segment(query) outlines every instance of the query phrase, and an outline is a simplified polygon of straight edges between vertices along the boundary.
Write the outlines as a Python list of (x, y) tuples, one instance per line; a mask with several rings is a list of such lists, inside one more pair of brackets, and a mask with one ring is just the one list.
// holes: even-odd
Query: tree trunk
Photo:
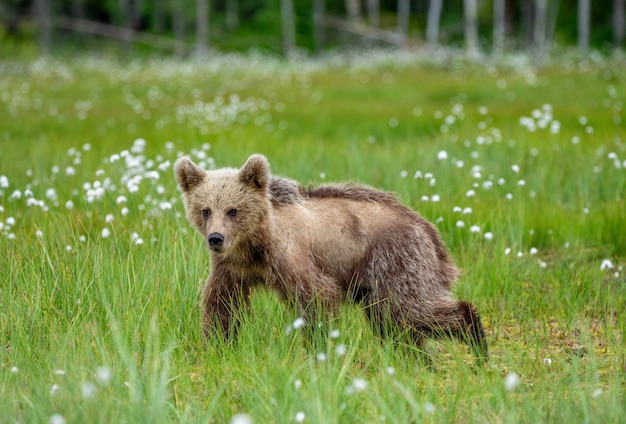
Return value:
[(36, 0), (35, 5), (36, 15), (39, 28), (39, 40), (42, 51), (46, 54), (50, 52), (51, 44), (51, 15), (50, 0)]
[(521, 19), (521, 37), (523, 41), (524, 46), (528, 48), (533, 46), (533, 32), (534, 24), (533, 26), (534, 18), (533, 20), (534, 13), (533, 9), (534, 4), (531, 0), (522, 2)]
[(615, 47), (619, 48), (623, 47), (625, 36), (625, 0), (613, 0), (613, 35)]
[(545, 37), (546, 41), (546, 46), (549, 50), (553, 44), (556, 31), (556, 27), (558, 15), (560, 7), (560, 0), (554, 0), (549, 2), (547, 12), (547, 16), (546, 33)]
[(314, 0), (313, 3), (314, 32), (315, 40), (315, 47), (317, 52), (321, 52), (325, 48), (326, 40), (326, 35), (324, 22), (325, 18), (325, 0)]
[(152, 0), (152, 28), (155, 34), (162, 34), (165, 30), (165, 14), (163, 0)]
[(493, 12), (494, 16), (493, 21), (493, 49), (494, 53), (500, 53), (504, 50), (506, 37), (505, 33), (506, 29), (505, 23), (506, 15), (506, 0), (494, 0), (494, 5)]
[(430, 0), (429, 5), (427, 18), (426, 39), (427, 43), (432, 46), (436, 46), (438, 42), (439, 27), (442, 7), (442, 0)]
[(239, 28), (239, 0), (226, 0), (226, 25), (227, 29), (231, 30), (235, 30)]
[(369, 25), (376, 28), (380, 28), (380, 4), (379, 0), (367, 0), (368, 16), (368, 21)]
[(179, 41), (184, 41), (186, 30), (186, 19), (184, 9), (183, 1), (177, 0), (170, 0), (170, 2), (172, 13), (172, 22), (174, 38)]
[(409, 23), (410, 15), (410, 0), (398, 0), (397, 9), (397, 30), (403, 40), (403, 44), (406, 45), (406, 41), (408, 38)]
[(84, 19), (85, 17), (85, 11), (84, 7), (83, 2), (82, 0), (72, 0), (71, 3), (71, 12), (72, 16), (80, 19)]
[[(119, 14), (119, 25), (125, 28), (132, 29), (133, 13), (133, 8), (131, 0), (118, 0)], [(130, 38), (127, 40), (122, 41), (122, 49), (124, 54), (128, 54), (130, 52), (132, 45), (132, 39)]]
[(284, 54), (287, 56), (294, 50), (296, 45), (295, 38), (295, 18), (293, 0), (281, 0), (281, 19), (282, 25), (283, 47)]
[(348, 20), (355, 21), (360, 21), (361, 17), (361, 10), (360, 1), (358, 0), (346, 0), (346, 10), (347, 12)]
[(196, 52), (199, 57), (206, 57), (208, 53), (208, 42), (209, 20), (209, 0), (196, 0)]
[(588, 51), (589, 47), (590, 27), (590, 17), (591, 7), (590, 0), (578, 0), (578, 46), (580, 50), (584, 52)]
[(533, 28), (533, 44), (536, 54), (542, 55), (544, 51), (545, 43), (546, 30), (547, 14), (547, 0), (535, 0), (535, 16)]
[(143, 5), (143, 0), (133, 0), (131, 6), (132, 13), (131, 14), (131, 25), (132, 29), (136, 30), (140, 30), (141, 26), (141, 20)]
[(464, 31), (466, 50), (469, 55), (474, 56), (478, 54), (478, 32), (477, 9), (477, 0), (464, 0)]

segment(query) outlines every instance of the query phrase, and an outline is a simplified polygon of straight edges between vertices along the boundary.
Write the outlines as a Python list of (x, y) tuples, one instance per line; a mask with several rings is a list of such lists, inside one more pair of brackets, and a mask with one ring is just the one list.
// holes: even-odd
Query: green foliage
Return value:
[[(259, 55), (215, 55), (210, 61), (132, 60), (85, 57), (5, 61), (0, 68), (0, 416), (5, 420), (25, 422), (225, 422), (242, 412), (257, 422), (467, 422), (621, 422), (626, 420), (624, 335), (626, 231), (626, 153), (623, 104), (626, 92), (622, 59), (581, 60), (565, 55), (539, 72), (520, 56), (482, 65), (451, 56), (372, 52), (367, 55), (289, 62)], [(307, 183), (350, 179), (397, 192), (401, 199), (436, 224), (464, 273), (454, 293), (476, 304), (484, 318), (492, 357), (485, 368), (475, 368), (465, 346), (454, 342), (429, 342), (426, 352), (434, 371), (408, 341), (377, 340), (370, 330), (358, 305), (346, 306), (337, 317), (324, 321), (311, 344), (293, 324), (298, 317), (270, 292), (259, 290), (243, 320), (238, 341), (204, 340), (199, 327), (198, 292), (211, 267), (205, 246), (186, 221), (170, 166), (183, 152), (208, 167), (239, 166), (253, 151), (268, 155), (274, 172)]]

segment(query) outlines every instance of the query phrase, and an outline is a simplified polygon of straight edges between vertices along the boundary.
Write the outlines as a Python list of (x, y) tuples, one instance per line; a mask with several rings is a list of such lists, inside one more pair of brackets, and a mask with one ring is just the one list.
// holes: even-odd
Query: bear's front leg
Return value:
[(249, 303), (249, 290), (245, 289), (243, 284), (233, 278), (227, 273), (218, 269), (213, 269), (208, 279), (203, 288), (201, 304), (202, 324), (205, 336), (208, 338), (212, 334), (218, 333), (223, 335), (226, 339), (235, 338), (237, 333), (238, 321), (237, 316), (242, 310), (247, 308)]

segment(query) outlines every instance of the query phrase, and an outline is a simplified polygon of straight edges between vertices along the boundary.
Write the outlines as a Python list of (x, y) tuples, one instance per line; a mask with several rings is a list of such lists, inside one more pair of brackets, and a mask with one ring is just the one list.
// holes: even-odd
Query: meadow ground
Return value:
[[(474, 63), (455, 57), (429, 54), (376, 52), (368, 54), (286, 61), (254, 55), (213, 57), (207, 62), (79, 58), (0, 61), (0, 418), (1, 422), (394, 422), (626, 422), (626, 204), (626, 76), (624, 59), (560, 57), (538, 70), (523, 56)], [(318, 352), (305, 347), (300, 329), (292, 327), (298, 316), (269, 293), (258, 291), (235, 344), (204, 343), (199, 324), (198, 290), (209, 271), (209, 258), (202, 239), (189, 228), (171, 170), (174, 159), (185, 153), (206, 167), (239, 166), (253, 151), (267, 155), (275, 173), (313, 184), (325, 181), (354, 180), (396, 192), (402, 200), (437, 225), (463, 273), (454, 294), (475, 303), (484, 318), (491, 357), (485, 368), (476, 368), (465, 346), (454, 342), (431, 342), (426, 346), (435, 368), (425, 367), (410, 344), (381, 341), (372, 334), (358, 306), (346, 306), (338, 318), (325, 323), (330, 339), (317, 341)]]

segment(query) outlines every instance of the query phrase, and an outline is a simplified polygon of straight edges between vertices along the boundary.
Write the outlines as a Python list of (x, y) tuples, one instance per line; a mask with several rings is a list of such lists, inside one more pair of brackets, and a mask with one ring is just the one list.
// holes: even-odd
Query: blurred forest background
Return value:
[(108, 47), (125, 51), (172, 52), (180, 56), (205, 55), (213, 51), (246, 51), (251, 49), (288, 55), (298, 51), (319, 52), (334, 48), (373, 47), (389, 45), (404, 48), (439, 46), (465, 49), (470, 55), (523, 49), (546, 55), (556, 47), (575, 46), (584, 52), (594, 49), (609, 51), (624, 48), (625, 25), (624, 18), (625, 0), (584, 0), (570, 1), (548, 0), (202, 0), (1, 0), (0, 5), (0, 51), (4, 49), (4, 55), (30, 47), (33, 52), (45, 52)]

